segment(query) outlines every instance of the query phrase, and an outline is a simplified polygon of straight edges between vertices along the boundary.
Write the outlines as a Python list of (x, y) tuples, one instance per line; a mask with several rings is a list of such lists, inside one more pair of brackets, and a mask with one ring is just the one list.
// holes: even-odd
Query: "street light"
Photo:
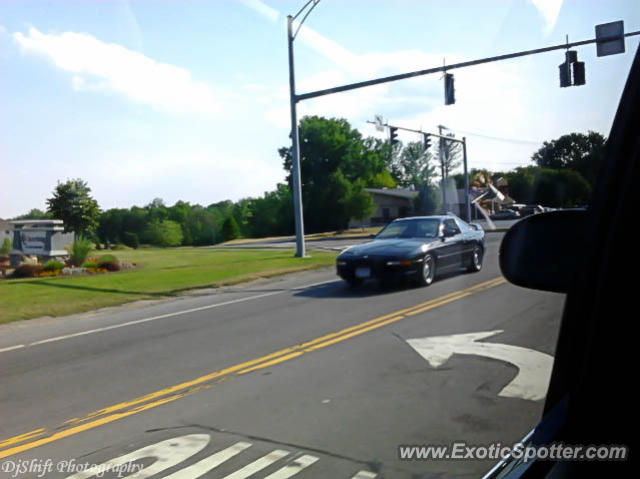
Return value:
[[(300, 152), (299, 137), (297, 115), (297, 103), (298, 99), (295, 92), (295, 83), (294, 62), (293, 43), (302, 25), (308, 16), (320, 0), (309, 0), (305, 4), (294, 16), (287, 16), (288, 55), (289, 67), (289, 74), (290, 96), (292, 153), (292, 171), (294, 214), (296, 238), (296, 257), (305, 257), (304, 225), (301, 186), (300, 161)], [(293, 22), (305, 11), (304, 15), (299, 23), (294, 33), (293, 29)]]

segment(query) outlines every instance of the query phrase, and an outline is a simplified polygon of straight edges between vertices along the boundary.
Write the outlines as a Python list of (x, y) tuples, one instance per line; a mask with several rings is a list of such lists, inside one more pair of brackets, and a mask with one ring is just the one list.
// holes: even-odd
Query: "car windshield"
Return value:
[(379, 233), (376, 237), (376, 239), (408, 238), (434, 238), (438, 236), (440, 221), (439, 219), (432, 218), (428, 219), (415, 219), (396, 221), (390, 224)]

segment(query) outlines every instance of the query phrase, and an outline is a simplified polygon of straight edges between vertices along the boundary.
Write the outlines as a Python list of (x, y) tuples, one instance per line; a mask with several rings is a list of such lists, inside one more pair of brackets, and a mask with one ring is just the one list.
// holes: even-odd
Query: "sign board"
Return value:
[(22, 231), (19, 233), (22, 247), (22, 251), (24, 254), (33, 255), (43, 254), (47, 250), (46, 245), (47, 244), (45, 231)]
[[(624, 26), (623, 21), (618, 21), (604, 24), (596, 25), (595, 29), (596, 37), (597, 55), (598, 57), (611, 55), (625, 52), (624, 36)], [(621, 37), (619, 38), (609, 39), (612, 37)]]
[(381, 115), (375, 115), (375, 127), (377, 131), (384, 131), (383, 119)]

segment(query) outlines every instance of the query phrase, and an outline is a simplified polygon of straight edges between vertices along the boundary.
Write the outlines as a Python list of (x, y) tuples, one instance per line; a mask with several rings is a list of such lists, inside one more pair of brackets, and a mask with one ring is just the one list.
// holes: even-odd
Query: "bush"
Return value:
[(43, 267), (43, 271), (57, 271), (61, 270), (64, 266), (64, 264), (57, 260), (53, 259), (46, 262)]
[(22, 264), (15, 269), (12, 275), (13, 278), (30, 278), (35, 277), (39, 273), (43, 272), (43, 266), (35, 264)]
[(120, 271), (121, 269), (120, 263), (116, 260), (114, 261), (100, 261), (98, 264), (98, 268), (101, 269), (105, 269), (108, 271)]
[(132, 248), (123, 244), (119, 243), (115, 244), (114, 243), (111, 247), (111, 250), (118, 251), (127, 250), (131, 250)]
[(93, 261), (88, 261), (84, 263), (83, 262), (82, 267), (87, 268), (97, 269), (98, 267), (98, 263)]
[(12, 248), (12, 243), (11, 239), (6, 237), (7, 238), (4, 238), (1, 245), (0, 246), (0, 254), (4, 255), (8, 255), (10, 252)]
[(120, 271), (121, 267), (118, 260), (115, 256), (108, 254), (99, 257), (96, 262), (98, 268), (105, 269), (108, 271)]
[(79, 236), (73, 243), (70, 248), (70, 257), (71, 263), (75, 266), (79, 266), (84, 263), (92, 248), (92, 242)]
[(130, 247), (136, 249), (139, 247), (139, 239), (137, 234), (129, 232), (125, 232), (122, 237), (123, 242), (125, 245)]
[(10, 258), (8, 255), (4, 254), (0, 254), (0, 263), (9, 262)]

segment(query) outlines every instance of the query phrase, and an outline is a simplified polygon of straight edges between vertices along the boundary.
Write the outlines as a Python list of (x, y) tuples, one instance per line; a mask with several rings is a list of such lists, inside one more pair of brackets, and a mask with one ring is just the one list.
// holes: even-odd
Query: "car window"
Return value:
[(456, 234), (458, 234), (461, 232), (455, 221), (452, 219), (446, 219), (444, 222), (444, 227), (452, 231)]

